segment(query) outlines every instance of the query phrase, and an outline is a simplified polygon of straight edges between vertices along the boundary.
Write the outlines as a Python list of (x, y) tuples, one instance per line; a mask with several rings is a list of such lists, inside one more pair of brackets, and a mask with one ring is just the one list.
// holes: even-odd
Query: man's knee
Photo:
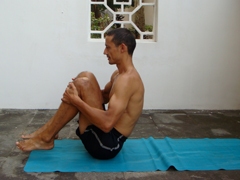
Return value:
[(76, 78), (73, 83), (74, 83), (74, 84), (77, 89), (79, 97), (81, 97), (83, 101), (88, 102), (89, 97), (93, 98), (94, 97), (96, 98), (97, 96), (96, 95), (101, 91), (96, 91), (96, 88), (88, 77), (79, 77), (81, 78)]
[(88, 88), (90, 85), (91, 84), (89, 78), (87, 77), (79, 77), (77, 78), (73, 81), (73, 82), (77, 89), (81, 88), (79, 89), (82, 90)]
[(80, 73), (76, 78), (79, 78), (86, 77), (90, 79), (90, 78), (95, 76), (94, 75), (92, 72), (86, 71), (84, 71)]

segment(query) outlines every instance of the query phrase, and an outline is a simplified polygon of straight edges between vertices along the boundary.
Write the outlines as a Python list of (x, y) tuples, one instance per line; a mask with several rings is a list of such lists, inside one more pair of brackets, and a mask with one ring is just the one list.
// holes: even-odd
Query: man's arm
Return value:
[(101, 90), (103, 99), (104, 100), (104, 104), (107, 104), (109, 101), (109, 96), (112, 86), (112, 82), (110, 82), (112, 81), (108, 82), (103, 90)]
[(90, 122), (105, 132), (109, 132), (115, 125), (125, 111), (127, 107), (129, 100), (133, 93), (133, 91), (131, 88), (131, 83), (129, 79), (124, 77), (119, 77), (115, 83), (114, 87), (115, 91), (111, 98), (109, 102), (108, 110), (106, 111), (101, 110), (90, 106), (80, 99), (81, 98), (77, 95), (76, 88), (72, 82), (66, 90), (64, 94), (64, 99), (70, 100), (67, 102), (69, 102), (76, 107), (84, 114)]
[(104, 104), (107, 104), (109, 101), (109, 95), (111, 91), (112, 86), (114, 81), (114, 79), (118, 73), (118, 70), (116, 70), (112, 75), (110, 81), (108, 82), (103, 90), (101, 90), (103, 99), (104, 100)]

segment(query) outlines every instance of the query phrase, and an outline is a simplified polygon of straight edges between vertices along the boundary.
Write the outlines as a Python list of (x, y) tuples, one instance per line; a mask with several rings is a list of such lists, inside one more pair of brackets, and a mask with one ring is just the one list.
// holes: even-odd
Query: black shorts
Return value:
[[(114, 128), (108, 133), (103, 132), (102, 130), (93, 125), (91, 125), (86, 128), (85, 132), (81, 135), (80, 134), (79, 127), (77, 128), (76, 133), (82, 141), (86, 149), (89, 153), (91, 155), (95, 158), (100, 159), (109, 159), (113, 158), (118, 154), (127, 138), (120, 133)], [(104, 103), (103, 106), (103, 110), (106, 110)]]
[(89, 153), (89, 154), (95, 158), (100, 159), (109, 159), (113, 158), (118, 154), (127, 138), (120, 133), (115, 129), (114, 128), (108, 133), (103, 132), (102, 130), (93, 125), (91, 125), (86, 128), (85, 132), (81, 135), (80, 136), (79, 128), (77, 128), (76, 133), (82, 141), (86, 149)]

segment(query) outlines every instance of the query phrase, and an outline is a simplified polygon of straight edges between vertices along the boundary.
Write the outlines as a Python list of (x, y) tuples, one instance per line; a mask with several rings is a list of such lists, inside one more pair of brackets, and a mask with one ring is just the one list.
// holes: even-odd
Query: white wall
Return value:
[[(158, 39), (156, 43), (138, 43), (134, 58), (134, 62), (142, 77), (146, 89), (144, 109), (240, 109), (240, 0), (158, 0)], [(57, 108), (67, 83), (78, 73), (84, 70), (93, 71), (98, 78), (102, 88), (116, 67), (109, 66), (106, 58), (103, 54), (104, 42), (90, 42), (88, 32), (89, 21), (88, 17), (89, 9), (88, 1), (72, 0), (0, 0), (0, 108), (17, 108), (21, 109), (50, 108)]]

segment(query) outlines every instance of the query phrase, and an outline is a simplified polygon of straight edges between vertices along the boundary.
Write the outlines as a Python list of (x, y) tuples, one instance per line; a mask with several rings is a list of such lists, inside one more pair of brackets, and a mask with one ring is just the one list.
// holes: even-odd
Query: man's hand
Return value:
[(78, 96), (78, 92), (74, 84), (72, 83), (74, 82), (70, 82), (65, 91), (63, 95), (63, 98), (61, 100), (66, 103), (70, 104), (74, 104), (72, 103), (77, 99), (81, 97)]

